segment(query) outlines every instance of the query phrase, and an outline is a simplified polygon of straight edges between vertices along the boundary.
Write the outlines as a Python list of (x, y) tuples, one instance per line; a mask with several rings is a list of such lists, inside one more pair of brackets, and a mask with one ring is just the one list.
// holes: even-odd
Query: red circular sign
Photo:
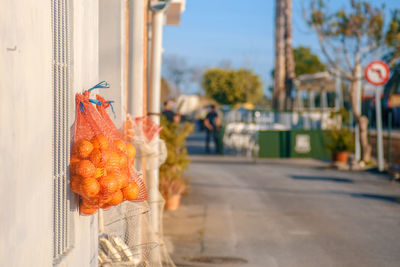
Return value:
[(389, 67), (388, 66), (385, 62), (381, 61), (373, 61), (369, 63), (365, 69), (365, 77), (368, 82), (376, 86), (384, 85), (389, 79), (390, 71)]

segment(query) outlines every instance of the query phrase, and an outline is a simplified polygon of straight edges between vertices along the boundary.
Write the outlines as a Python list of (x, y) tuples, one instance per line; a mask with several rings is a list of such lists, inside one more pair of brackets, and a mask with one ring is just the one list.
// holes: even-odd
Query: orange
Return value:
[(91, 139), (91, 143), (93, 144), (94, 148), (103, 149), (107, 149), (109, 145), (107, 138), (104, 135), (100, 134), (95, 136)]
[(88, 141), (84, 139), (80, 139), (75, 145), (76, 147), (76, 151), (80, 158), (83, 159), (87, 158), (89, 156), (93, 149), (93, 144)]
[(89, 178), (94, 176), (96, 172), (96, 169), (92, 162), (88, 160), (81, 160), (77, 165), (75, 169), (76, 174), (77, 174), (83, 177), (84, 178)]
[(80, 209), (81, 214), (86, 215), (90, 215), (94, 214), (97, 210), (97, 208), (89, 207), (84, 206), (81, 202)]
[(113, 151), (106, 149), (102, 149), (100, 150), (101, 152), (101, 164), (104, 164), (105, 167), (105, 165), (108, 161), (108, 160), (110, 157), (110, 155)]
[(114, 140), (114, 144), (120, 152), (126, 153), (126, 146), (124, 142), (120, 140), (116, 140), (115, 142)]
[(109, 174), (109, 175), (102, 177), (99, 180), (101, 191), (101, 192), (104, 196), (108, 196), (115, 192), (119, 189), (119, 182), (117, 177), (113, 174)]
[(73, 155), (71, 155), (70, 160), (70, 173), (72, 174), (76, 174), (76, 167), (80, 160), (77, 156)]
[(122, 172), (117, 174), (116, 175), (116, 176), (118, 180), (119, 184), (119, 188), (123, 188), (127, 186), (128, 186), (129, 182), (129, 177), (127, 173), (126, 172)]
[(99, 201), (94, 199), (92, 200), (93, 199), (87, 200), (89, 199), (82, 198), (81, 200), (81, 204), (86, 207), (89, 208), (98, 208), (98, 206), (99, 206), (97, 202)]
[(134, 145), (128, 142), (126, 144), (126, 148), (129, 159), (131, 159), (135, 158), (136, 154), (136, 149)]
[(111, 151), (110, 151), (107, 156), (108, 156), (107, 161), (107, 165), (110, 165), (119, 166), (120, 162), (120, 156), (117, 152)]
[(122, 190), (119, 190), (114, 193), (113, 194), (111, 200), (107, 203), (114, 206), (115, 206), (119, 204), (123, 201), (124, 197), (122, 192), (120, 191)]
[(119, 171), (120, 167), (120, 160), (121, 162), (120, 156), (117, 152), (111, 151), (110, 150), (107, 154), (107, 162), (105, 167), (108, 172), (115, 172)]
[(70, 164), (79, 162), (80, 160), (76, 155), (72, 154), (70, 158)]
[(123, 188), (122, 191), (125, 199), (128, 200), (132, 201), (137, 199), (139, 195), (140, 191), (139, 186), (134, 182), (130, 182), (127, 187)]
[(112, 194), (105, 195), (105, 194), (100, 193), (98, 199), (99, 206), (100, 205), (104, 205), (106, 203), (110, 202), (112, 198)]
[(93, 198), (94, 197), (99, 193), (100, 189), (100, 185), (98, 181), (94, 178), (86, 178), (82, 180), (81, 185), (81, 190), (83, 195), (89, 198)]
[(78, 194), (82, 193), (81, 192), (81, 179), (83, 179), (79, 176), (75, 175), (70, 178), (70, 187), (72, 191)]
[(120, 167), (121, 167), (123, 168), (127, 166), (127, 156), (123, 153), (121, 153), (119, 154), (120, 158), (120, 165), (119, 163)]
[(106, 210), (110, 208), (112, 206), (108, 203), (104, 203), (100, 205), (100, 209), (101, 208), (104, 210)]
[(101, 151), (97, 148), (96, 148), (94, 149), (93, 149), (92, 153), (91, 153), (89, 158), (92, 163), (96, 166), (98, 167), (102, 167), (101, 164), (101, 163), (105, 163), (103, 162), (102, 161), (102, 155)]
[(103, 168), (96, 168), (96, 171), (94, 177), (95, 178), (97, 179), (103, 176), (106, 176), (107, 175), (107, 171)]

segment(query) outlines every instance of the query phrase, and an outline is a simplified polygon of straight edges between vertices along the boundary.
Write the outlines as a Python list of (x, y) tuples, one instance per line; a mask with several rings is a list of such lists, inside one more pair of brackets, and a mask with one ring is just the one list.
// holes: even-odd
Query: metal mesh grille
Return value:
[(69, 214), (70, 210), (68, 179), (69, 153), (70, 145), (69, 115), (70, 71), (69, 52), (70, 44), (69, 33), (68, 0), (52, 0), (52, 26), (53, 48), (53, 90), (54, 99), (53, 112), (54, 116), (53, 143), (53, 156), (54, 164), (53, 175), (54, 181), (53, 194), (54, 198), (53, 202), (54, 206), (53, 225), (54, 229), (53, 252), (53, 260), (58, 261), (68, 250), (72, 244), (71, 239)]

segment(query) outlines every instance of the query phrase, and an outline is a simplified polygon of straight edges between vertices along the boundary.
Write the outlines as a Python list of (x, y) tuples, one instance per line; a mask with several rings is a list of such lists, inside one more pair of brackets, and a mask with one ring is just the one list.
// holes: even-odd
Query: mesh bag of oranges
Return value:
[(148, 116), (136, 117), (133, 120), (129, 113), (123, 127), (128, 140), (131, 141), (137, 141), (139, 140), (145, 143), (150, 143), (156, 141), (156, 137), (161, 133), (162, 127), (154, 122)]
[(138, 157), (143, 157), (154, 156), (158, 157), (162, 164), (165, 160), (166, 156), (165, 145), (164, 141), (158, 138), (159, 135), (162, 129), (162, 127), (154, 122), (147, 116), (132, 118), (129, 113), (126, 120), (123, 125), (123, 129), (127, 140), (131, 142), (137, 149)]
[[(107, 114), (101, 114), (103, 108), (105, 112), (105, 102), (90, 99), (90, 91), (86, 91), (82, 94), (77, 94), (75, 99), (76, 109), (75, 121), (73, 131), (73, 144), (70, 161), (70, 174), (71, 172), (70, 184), (71, 190), (81, 196), (80, 207), (81, 214), (88, 215), (95, 213), (99, 208), (106, 209), (119, 204), (125, 200), (134, 201), (142, 201), (146, 199), (146, 192), (144, 183), (141, 179), (135, 172), (133, 165), (136, 152), (135, 147), (131, 144), (126, 142)], [(108, 119), (104, 117), (107, 115)]]

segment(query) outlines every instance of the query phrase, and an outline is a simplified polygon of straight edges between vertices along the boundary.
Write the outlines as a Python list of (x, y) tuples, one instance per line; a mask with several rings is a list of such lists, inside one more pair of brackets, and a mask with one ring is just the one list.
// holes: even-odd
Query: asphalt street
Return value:
[[(400, 266), (400, 183), (391, 182), (387, 176), (371, 172), (350, 172), (331, 169), (324, 163), (311, 160), (271, 160), (256, 162), (244, 158), (228, 156), (193, 155), (190, 167), (186, 174), (190, 179), (190, 194), (183, 196), (181, 208), (177, 211), (164, 213), (164, 232), (173, 259), (178, 266), (296, 266), (312, 267), (329, 266)], [(189, 146), (192, 153), (202, 151), (200, 141), (198, 136), (189, 140)], [(198, 263), (207, 261), (211, 263)]]

